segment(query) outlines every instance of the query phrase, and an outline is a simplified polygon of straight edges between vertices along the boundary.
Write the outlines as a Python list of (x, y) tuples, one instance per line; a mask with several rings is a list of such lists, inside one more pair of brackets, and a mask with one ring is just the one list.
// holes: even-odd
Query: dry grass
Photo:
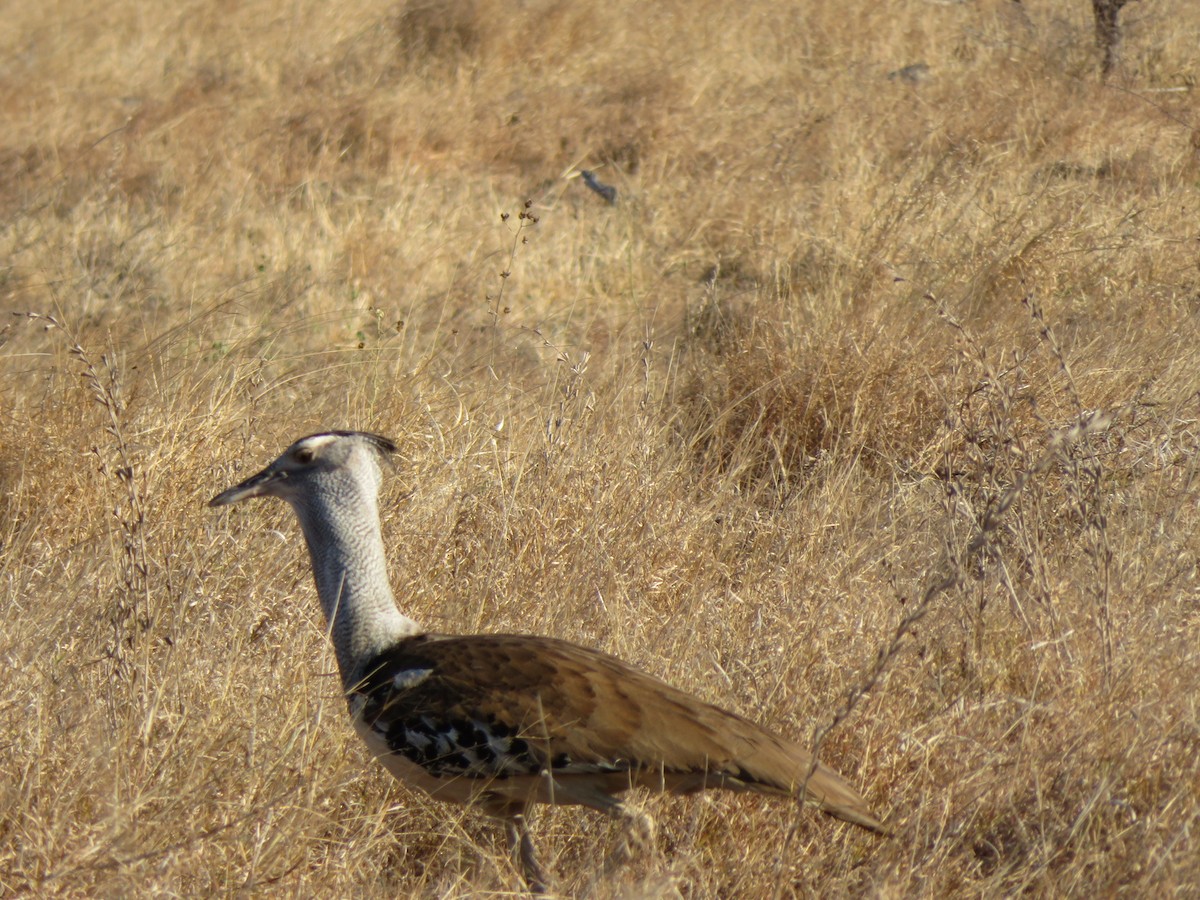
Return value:
[[(896, 823), (896, 838), (879, 841), (782, 803), (734, 797), (644, 801), (661, 823), (658, 845), (610, 882), (594, 874), (618, 837), (607, 820), (566, 810), (540, 814), (537, 830), (564, 893), (600, 896), (1193, 896), (1200, 881), (1200, 425), (1198, 9), (1184, 0), (1129, 6), (1124, 75), (1098, 85), (1088, 4), (932, 4), (529, 1), (143, 4), (66, 0), (6, 8), (0, 55), (0, 297), (11, 316), (2, 330), (0, 895), (483, 896), (519, 885), (490, 825), (397, 787), (367, 759), (345, 720), (297, 532), (281, 504), (214, 514), (201, 503), (302, 434), (330, 427), (367, 427), (399, 438), (406, 459), (385, 500), (386, 534), (405, 611), (438, 630), (533, 630), (600, 647), (820, 747)], [(622, 192), (612, 208), (568, 176), (589, 166)], [(887, 73), (919, 61), (933, 77), (914, 85)]]

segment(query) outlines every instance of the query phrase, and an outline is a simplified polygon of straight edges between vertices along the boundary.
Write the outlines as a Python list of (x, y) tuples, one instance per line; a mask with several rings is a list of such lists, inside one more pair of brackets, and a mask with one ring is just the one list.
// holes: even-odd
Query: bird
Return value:
[(804, 748), (739, 715), (710, 704), (608, 654), (557, 638), (527, 634), (441, 634), (427, 631), (398, 609), (390, 583), (378, 507), (385, 466), (398, 449), (393, 441), (370, 432), (341, 430), (303, 436), (261, 471), (210, 499), (209, 506), (220, 507), (258, 497), (277, 497), (289, 503), (300, 523), (354, 729), (394, 777), (441, 800), (467, 804), (503, 822), (508, 849), (530, 892), (543, 893), (549, 881), (536, 855), (526, 816), (532, 804), (576, 805), (637, 820), (620, 796), (634, 786), (683, 794), (714, 788), (798, 797), (836, 818), (884, 835), (889, 831), (856, 790)]
[(591, 170), (581, 169), (579, 173), (585, 183), (590, 189), (601, 197), (610, 205), (615, 205), (617, 201), (617, 187), (600, 181)]

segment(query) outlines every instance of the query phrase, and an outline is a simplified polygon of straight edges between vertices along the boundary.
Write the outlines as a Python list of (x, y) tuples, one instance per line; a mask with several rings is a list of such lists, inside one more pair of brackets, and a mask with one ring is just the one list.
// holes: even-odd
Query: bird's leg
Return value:
[(535, 894), (544, 894), (547, 889), (545, 875), (538, 861), (529, 831), (528, 824), (522, 812), (505, 818), (505, 830), (509, 850), (515, 864), (521, 869), (523, 877), (529, 890)]
[(615, 807), (613, 814), (621, 819), (622, 829), (621, 838), (606, 862), (605, 871), (610, 874), (616, 869), (631, 861), (635, 855), (642, 855), (654, 846), (656, 827), (654, 819), (643, 810), (632, 808), (622, 802)]

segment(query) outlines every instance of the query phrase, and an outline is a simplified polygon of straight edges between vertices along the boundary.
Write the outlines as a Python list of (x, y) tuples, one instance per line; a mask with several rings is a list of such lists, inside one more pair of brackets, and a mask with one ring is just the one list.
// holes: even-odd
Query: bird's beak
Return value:
[(272, 486), (285, 479), (287, 475), (286, 471), (268, 468), (213, 497), (209, 502), (209, 507), (217, 507), (236, 503), (246, 499), (273, 493)]

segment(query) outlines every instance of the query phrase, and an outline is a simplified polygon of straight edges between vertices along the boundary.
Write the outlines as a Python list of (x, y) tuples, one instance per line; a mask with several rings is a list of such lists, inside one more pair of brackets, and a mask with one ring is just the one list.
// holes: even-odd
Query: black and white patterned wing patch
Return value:
[(495, 704), (475, 700), (493, 699), (491, 684), (479, 684), (477, 691), (465, 690), (461, 679), (444, 678), (438, 660), (429, 652), (431, 644), (414, 637), (407, 653), (398, 647), (369, 667), (369, 675), (348, 695), (351, 716), (360, 719), (392, 753), (404, 757), (436, 777), (460, 777), (493, 779), (544, 774), (575, 774), (622, 771), (630, 768), (626, 762), (573, 759), (569, 753), (555, 750), (552, 740), (530, 736), (545, 729), (525, 728), (494, 713)]

